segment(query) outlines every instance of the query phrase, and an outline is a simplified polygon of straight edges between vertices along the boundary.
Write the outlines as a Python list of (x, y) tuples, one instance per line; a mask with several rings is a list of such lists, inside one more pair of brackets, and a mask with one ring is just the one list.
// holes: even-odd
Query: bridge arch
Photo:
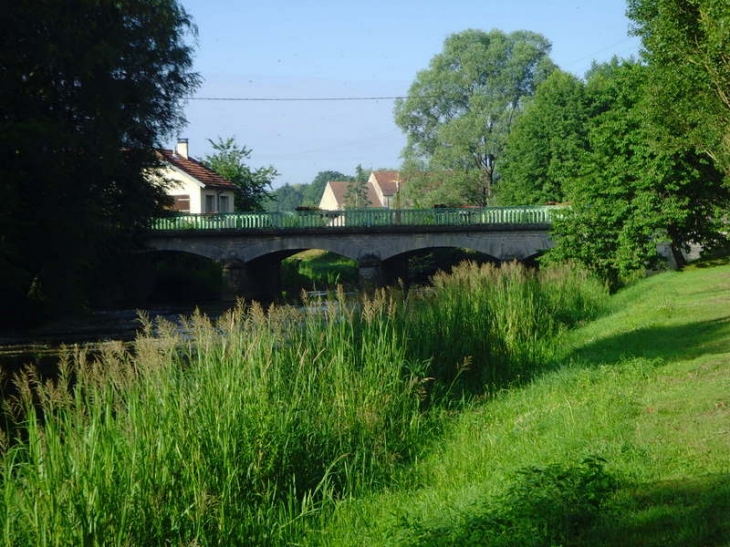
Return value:
[(365, 287), (381, 284), (399, 269), (391, 267), (403, 256), (420, 250), (445, 247), (473, 250), (498, 260), (524, 260), (539, 254), (552, 246), (547, 225), (469, 225), (459, 226), (406, 227), (402, 226), (293, 230), (182, 230), (152, 233), (146, 242), (153, 249), (182, 251), (207, 257), (222, 264), (228, 284), (227, 295), (240, 294), (254, 298), (277, 293), (273, 280), (279, 279), (278, 270), (281, 260), (303, 250), (320, 249), (355, 260), (360, 266), (361, 284)]

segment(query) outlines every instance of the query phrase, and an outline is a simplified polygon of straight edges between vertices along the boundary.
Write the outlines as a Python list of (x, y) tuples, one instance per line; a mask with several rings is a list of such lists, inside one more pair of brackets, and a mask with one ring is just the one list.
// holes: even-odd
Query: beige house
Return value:
[(164, 168), (157, 176), (171, 183), (167, 189), (167, 193), (173, 200), (170, 208), (175, 211), (183, 213), (228, 213), (234, 211), (234, 197), (239, 188), (222, 176), (210, 169), (200, 162), (189, 156), (187, 139), (179, 139), (175, 150), (159, 149), (157, 151), (164, 163)]
[[(371, 173), (367, 182), (367, 207), (382, 208), (394, 208), (398, 206), (398, 195), (400, 188), (399, 173), (395, 171), (377, 171)], [(358, 183), (346, 181), (329, 181), (325, 187), (319, 206), (322, 210), (343, 210), (345, 206), (345, 197), (350, 186)]]

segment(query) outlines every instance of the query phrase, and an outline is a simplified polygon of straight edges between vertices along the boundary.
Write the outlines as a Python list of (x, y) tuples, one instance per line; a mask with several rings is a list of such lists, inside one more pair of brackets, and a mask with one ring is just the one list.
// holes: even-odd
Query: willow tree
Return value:
[(19, 313), (30, 306), (57, 309), (84, 302), (91, 287), (109, 281), (94, 275), (102, 265), (110, 263), (110, 253), (128, 245), (132, 236), (163, 203), (164, 191), (146, 180), (143, 172), (156, 164), (154, 149), (182, 126), (181, 101), (197, 87), (198, 77), (192, 70), (191, 38), (196, 33), (191, 19), (176, 0), (126, 0), (122, 2), (91, 0), (27, 0), (3, 5), (3, 30), (0, 37), (0, 270), (0, 316), (7, 322), (19, 321)]
[[(496, 176), (496, 165), (503, 151), (507, 135), (528, 98), (534, 94), (536, 87), (556, 68), (548, 56), (552, 45), (542, 35), (527, 31), (518, 31), (507, 34), (501, 31), (467, 30), (447, 37), (442, 52), (432, 59), (428, 68), (418, 73), (405, 99), (397, 100), (395, 107), (395, 122), (407, 134), (407, 144), (403, 154), (406, 165), (421, 165), (427, 172), (443, 174), (444, 183), (458, 188), (456, 193), (464, 203), (485, 204), (490, 200)], [(418, 188), (418, 177), (411, 174), (408, 184)]]

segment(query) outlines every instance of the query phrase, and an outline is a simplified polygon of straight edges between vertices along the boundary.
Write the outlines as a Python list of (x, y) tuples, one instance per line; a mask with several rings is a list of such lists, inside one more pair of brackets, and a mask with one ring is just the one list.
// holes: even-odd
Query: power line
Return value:
[(330, 101), (370, 101), (389, 100), (406, 99), (406, 96), (373, 96), (371, 97), (296, 97), (282, 98), (260, 97), (193, 97), (188, 100), (203, 101), (238, 101), (261, 102), (277, 102)]

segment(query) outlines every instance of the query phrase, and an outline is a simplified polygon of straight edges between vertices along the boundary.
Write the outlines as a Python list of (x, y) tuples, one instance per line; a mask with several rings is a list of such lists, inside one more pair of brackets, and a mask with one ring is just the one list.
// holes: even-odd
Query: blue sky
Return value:
[(405, 138), (393, 120), (393, 101), (389, 99), (362, 101), (211, 101), (204, 98), (274, 99), (311, 98), (394, 97), (406, 94), (418, 71), (425, 69), (432, 57), (441, 52), (445, 37), (467, 29), (531, 30), (543, 34), (553, 45), (551, 56), (560, 68), (582, 77), (594, 61), (605, 62), (613, 56), (638, 56), (639, 40), (628, 35), (630, 22), (625, 16), (625, 0), (376, 0), (362, 1), (340, 0), (180, 0), (198, 26), (195, 68), (205, 80), (193, 99), (184, 106), (188, 124), (180, 136), (189, 138), (190, 153), (199, 159), (212, 152), (208, 139), (234, 137), (238, 143), (252, 149), (251, 167), (272, 165), (281, 173), (274, 185), (311, 182), (319, 171), (336, 170), (351, 175), (359, 163), (366, 168), (398, 168)]

